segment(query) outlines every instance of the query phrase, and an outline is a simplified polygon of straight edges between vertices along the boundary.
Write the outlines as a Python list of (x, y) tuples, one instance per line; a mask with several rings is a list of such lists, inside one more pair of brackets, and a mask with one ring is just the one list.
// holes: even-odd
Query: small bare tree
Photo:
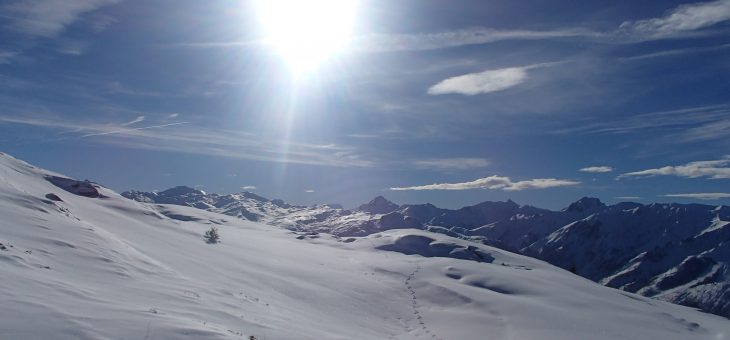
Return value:
[(210, 229), (205, 232), (204, 237), (205, 241), (210, 244), (214, 244), (219, 243), (220, 236), (218, 232), (218, 228), (214, 227), (211, 227)]

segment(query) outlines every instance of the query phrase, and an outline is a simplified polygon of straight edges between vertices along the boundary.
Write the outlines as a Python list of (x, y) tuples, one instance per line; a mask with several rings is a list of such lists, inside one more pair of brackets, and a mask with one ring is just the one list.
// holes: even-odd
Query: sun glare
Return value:
[(290, 66), (294, 71), (307, 71), (315, 68), (339, 52), (343, 51), (347, 47), (353, 27), (356, 8), (354, 0), (259, 0), (258, 5), (260, 18), (267, 35), (265, 39)]

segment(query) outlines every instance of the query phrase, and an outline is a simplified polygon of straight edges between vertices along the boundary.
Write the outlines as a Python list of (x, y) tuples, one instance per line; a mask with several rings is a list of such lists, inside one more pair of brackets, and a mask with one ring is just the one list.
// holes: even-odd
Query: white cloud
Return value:
[(682, 198), (696, 199), (705, 200), (716, 200), (726, 198), (730, 198), (730, 193), (682, 193), (680, 194), (668, 194), (662, 195), (663, 197)]
[(69, 25), (76, 21), (81, 14), (93, 11), (102, 6), (112, 4), (120, 0), (66, 0), (62, 1), (54, 0), (36, 0), (34, 1), (17, 1), (8, 5), (2, 6), (1, 11), (7, 14), (10, 19), (10, 26), (17, 31), (29, 36), (40, 37), (53, 37), (57, 36)]
[(304, 191), (307, 193), (313, 193), (316, 191), (312, 189), (308, 189)]
[(485, 167), (490, 163), (485, 159), (481, 158), (441, 158), (439, 159), (429, 159), (419, 160), (412, 162), (415, 167), (421, 169), (450, 170), (461, 170)]
[(619, 31), (633, 35), (637, 35), (646, 39), (656, 39), (676, 37), (688, 32), (708, 27), (726, 21), (730, 20), (730, 0), (718, 0), (714, 1), (682, 5), (677, 7), (662, 17), (635, 21), (629, 21), (625, 22), (620, 25)]
[(706, 177), (713, 179), (730, 179), (730, 167), (726, 167), (730, 164), (730, 156), (727, 156), (722, 159), (718, 160), (691, 162), (683, 165), (673, 166), (666, 166), (659, 168), (649, 169), (621, 174), (617, 179), (633, 177), (647, 177), (661, 175), (667, 176), (667, 175), (692, 178)]
[(460, 94), (469, 96), (500, 91), (516, 86), (523, 83), (529, 79), (528, 70), (538, 68), (553, 66), (564, 63), (565, 61), (549, 62), (517, 67), (513, 67), (488, 70), (482, 72), (466, 74), (445, 79), (434, 85), (428, 89), (427, 93), (431, 95), (454, 94)]
[(397, 191), (416, 190), (460, 190), (485, 189), (511, 191), (517, 191), (531, 189), (543, 189), (555, 187), (567, 186), (580, 184), (580, 182), (569, 180), (565, 180), (550, 178), (544, 178), (527, 180), (514, 182), (508, 177), (497, 176), (495, 175), (468, 182), (456, 183), (443, 183), (419, 186), (403, 187), (393, 187), (389, 190)]
[(240, 188), (247, 191), (253, 191), (257, 190), (257, 187), (255, 186), (250, 185), (248, 186), (244, 186)]
[(583, 172), (594, 173), (605, 173), (613, 171), (613, 168), (609, 166), (589, 166), (591, 167), (587, 167), (579, 169), (579, 171)]
[(528, 79), (527, 69), (524, 67), (513, 67), (500, 69), (483, 71), (483, 72), (467, 74), (446, 79), (430, 87), (427, 92), (431, 95), (454, 94), (471, 95), (484, 94), (504, 90), (522, 83)]

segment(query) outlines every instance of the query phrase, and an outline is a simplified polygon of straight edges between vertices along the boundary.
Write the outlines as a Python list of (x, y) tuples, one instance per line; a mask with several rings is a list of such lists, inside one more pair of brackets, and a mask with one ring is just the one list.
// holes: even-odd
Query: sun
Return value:
[(345, 50), (349, 42), (353, 28), (356, 9), (356, 0), (258, 0), (258, 14), (266, 34), (265, 42), (274, 48), (277, 52), (290, 66), (294, 71), (308, 71), (316, 68), (335, 55)]

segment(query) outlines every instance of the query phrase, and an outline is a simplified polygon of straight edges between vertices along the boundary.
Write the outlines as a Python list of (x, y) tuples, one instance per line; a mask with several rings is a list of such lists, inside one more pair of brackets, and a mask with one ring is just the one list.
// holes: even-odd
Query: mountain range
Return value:
[(584, 197), (558, 212), (512, 202), (485, 202), (455, 210), (439, 208), (430, 204), (398, 205), (380, 196), (352, 210), (330, 205), (302, 206), (289, 205), (280, 200), (271, 200), (249, 192), (226, 195), (209, 194), (197, 189), (181, 186), (159, 192), (132, 191), (121, 193), (125, 197), (143, 202), (184, 205), (311, 234), (326, 233), (342, 237), (364, 236), (392, 229), (419, 229), (477, 242), (540, 259), (607, 286), (675, 303), (699, 308), (708, 312), (730, 317), (730, 207), (695, 204), (642, 204), (630, 202), (607, 205), (596, 198)]

